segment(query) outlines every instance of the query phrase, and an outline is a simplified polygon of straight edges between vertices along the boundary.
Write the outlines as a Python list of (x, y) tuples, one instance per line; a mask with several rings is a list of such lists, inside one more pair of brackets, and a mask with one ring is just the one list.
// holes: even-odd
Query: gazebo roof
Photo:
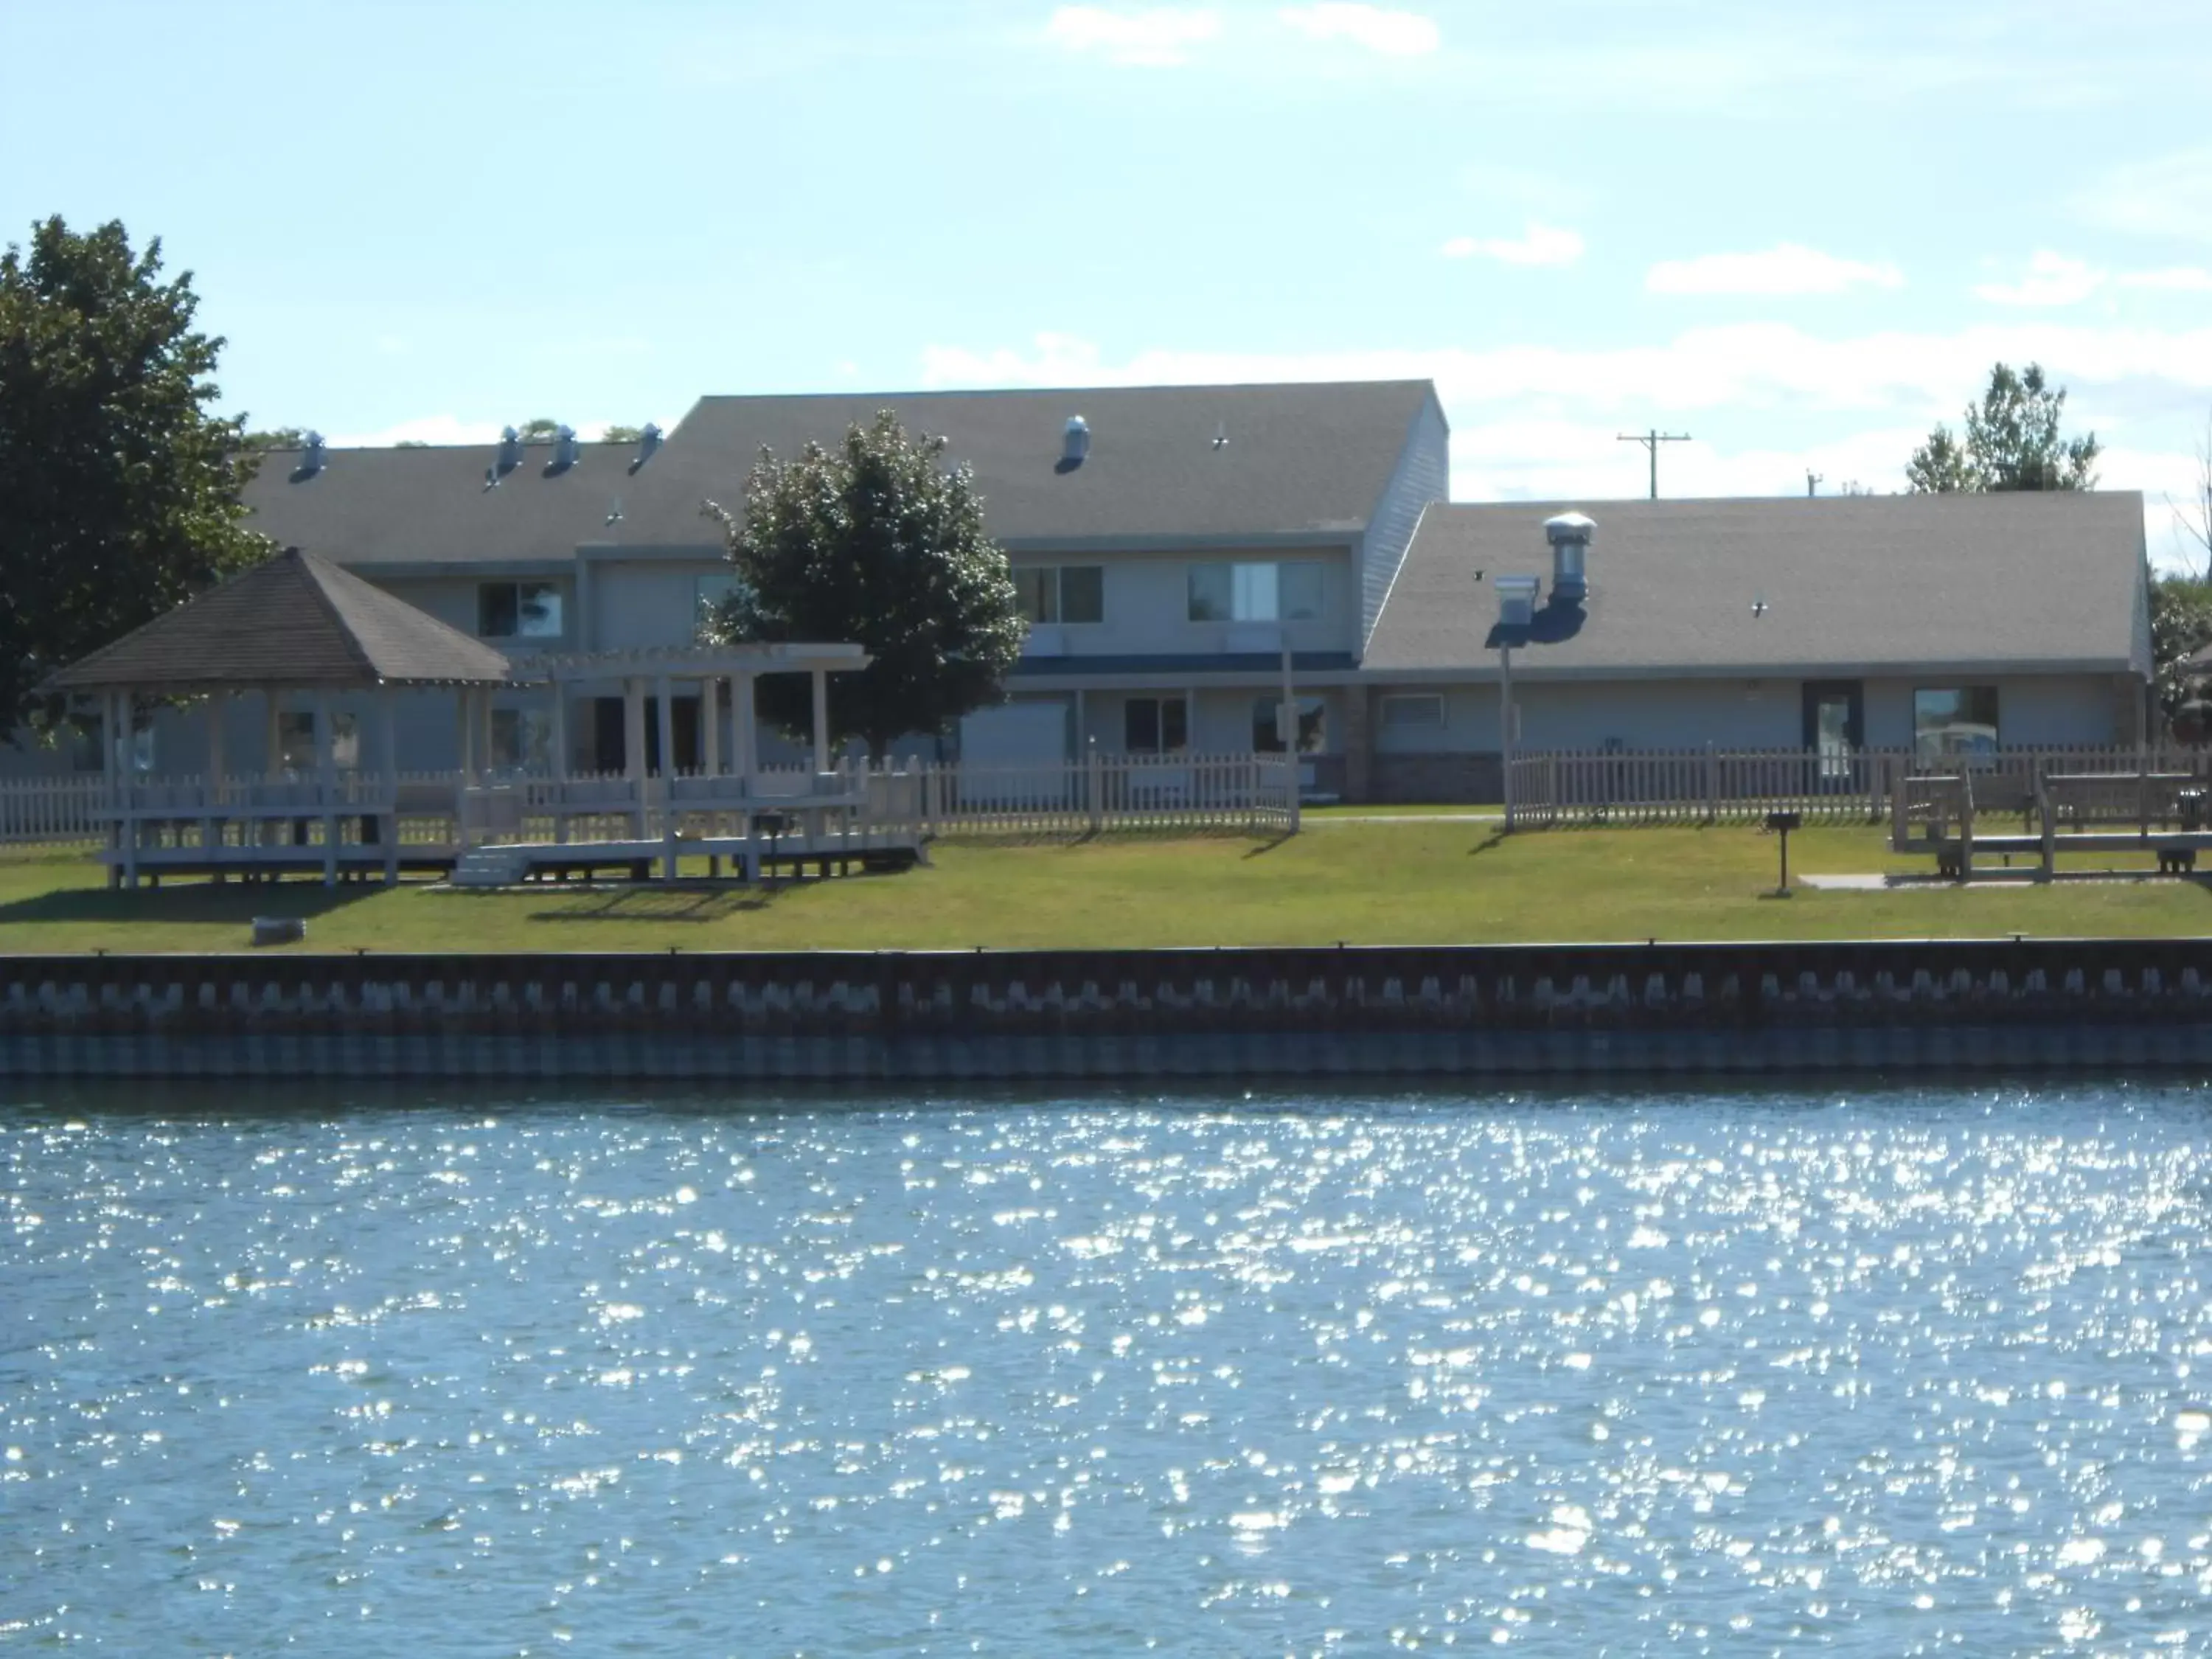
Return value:
[(45, 684), (52, 691), (132, 690), (176, 693), (270, 689), (363, 689), (386, 685), (479, 685), (508, 683), (512, 667), (505, 655), (316, 555), (291, 547), (55, 673)]

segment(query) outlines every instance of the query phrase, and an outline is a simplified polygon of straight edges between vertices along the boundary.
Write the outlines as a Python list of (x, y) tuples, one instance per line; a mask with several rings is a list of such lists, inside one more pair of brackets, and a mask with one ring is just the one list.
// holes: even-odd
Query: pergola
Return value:
[[(282, 839), (285, 825), (320, 820), (319, 863), (327, 883), (343, 867), (381, 867), (386, 881), (397, 880), (399, 854), (396, 694), (412, 688), (451, 688), (458, 695), (465, 744), (481, 724), (491, 690), (513, 683), (506, 656), (314, 554), (290, 548), (50, 677), (45, 690), (99, 699), (103, 741), (111, 879), (135, 887), (145, 851), (151, 868), (263, 871), (313, 862), (313, 855)], [(204, 696), (208, 753), (204, 777), (141, 782), (118, 765), (117, 736), (131, 731), (137, 699)], [(362, 693), (374, 697), (380, 733), (380, 769), (342, 776), (334, 763), (334, 698)], [(223, 744), (232, 698), (258, 694), (266, 709), (259, 772), (232, 775)], [(279, 720), (283, 697), (303, 692), (312, 698), (315, 750), (312, 778), (292, 777), (284, 765)], [(173, 827), (179, 843), (144, 848), (148, 825)], [(347, 845), (343, 827), (358, 822), (362, 839)], [(197, 844), (184, 838), (197, 824)]]

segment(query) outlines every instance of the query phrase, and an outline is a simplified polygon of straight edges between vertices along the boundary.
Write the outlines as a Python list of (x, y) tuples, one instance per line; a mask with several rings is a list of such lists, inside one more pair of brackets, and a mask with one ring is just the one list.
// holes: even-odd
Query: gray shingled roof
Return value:
[(1541, 529), (1547, 517), (1577, 506), (1598, 522), (1588, 566), (1592, 595), (1581, 620), (1555, 610), (1538, 631), (1550, 639), (1515, 653), (1515, 674), (1612, 677), (1774, 672), (1809, 678), (1946, 664), (2118, 673), (2142, 671), (2139, 625), (2144, 554), (2143, 507), (2137, 492), (1431, 506), (1423, 519), (1363, 659), (1370, 673), (1495, 672), (1496, 576), (1541, 574), (1548, 599), (1552, 560)]
[(313, 553), (289, 549), (52, 675), (46, 685), (55, 692), (125, 690), (177, 693), (256, 689), (363, 689), (385, 684), (477, 684), (505, 683), (511, 666), (504, 655)]
[[(1399, 381), (702, 398), (647, 471), (651, 483), (623, 527), (625, 541), (647, 544), (698, 542), (698, 501), (713, 496), (732, 506), (762, 447), (789, 459), (810, 440), (830, 447), (885, 407), (894, 410), (909, 429), (949, 437), (951, 457), (974, 467), (990, 534), (1005, 543), (1038, 544), (1161, 538), (1360, 533), (1383, 493), (1422, 406), (1435, 395), (1428, 381)], [(1078, 467), (1060, 469), (1065, 424), (1079, 414), (1091, 428), (1090, 453)]]
[[(523, 464), (492, 489), (485, 489), (486, 473), (498, 460), (497, 445), (326, 450), (323, 469), (312, 477), (300, 477), (298, 450), (269, 451), (242, 498), (252, 513), (247, 526), (283, 544), (307, 547), (356, 568), (415, 563), (535, 563), (569, 560), (580, 543), (617, 538), (607, 520), (615, 502), (636, 494), (637, 482), (626, 471), (637, 452), (633, 445), (584, 444), (576, 465), (549, 477), (550, 446), (526, 447)], [(713, 540), (695, 532), (693, 541)]]
[[(296, 479), (297, 451), (270, 452), (245, 495), (252, 529), (363, 568), (426, 564), (523, 564), (568, 560), (580, 544), (718, 552), (720, 537), (698, 509), (710, 497), (734, 507), (763, 446), (789, 459), (810, 441), (833, 447), (850, 427), (891, 407), (912, 429), (949, 437), (951, 456), (975, 467), (991, 534), (1015, 544), (1307, 536), (1358, 536), (1382, 495), (1422, 405), (1434, 395), (1427, 381), (703, 398), (635, 476), (632, 445), (583, 445), (580, 464), (556, 477), (543, 473), (551, 451), (539, 446), (495, 489), (483, 487), (496, 446), (328, 451), (319, 475)], [(1091, 450), (1081, 466), (1061, 471), (1063, 428), (1075, 413), (1091, 426)]]

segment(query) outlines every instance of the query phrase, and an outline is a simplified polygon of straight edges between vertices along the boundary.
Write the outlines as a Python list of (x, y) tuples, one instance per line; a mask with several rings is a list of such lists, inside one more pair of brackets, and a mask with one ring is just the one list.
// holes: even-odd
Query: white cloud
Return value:
[(1578, 260), (1586, 247), (1583, 237), (1574, 231), (1530, 222), (1521, 238), (1479, 239), (1469, 236), (1454, 237), (1443, 244), (1440, 251), (1445, 258), (1463, 258), (1478, 256), (1517, 265), (1549, 266), (1570, 264)]
[(1285, 25), (1316, 41), (1347, 40), (1377, 54), (1402, 57), (1419, 56), (1435, 52), (1441, 44), (1441, 32), (1433, 20), (1416, 13), (1340, 0), (1323, 0), (1323, 3), (1283, 9), (1279, 15)]
[(2058, 307), (2076, 304), (2094, 295), (2107, 282), (2107, 275), (2082, 261), (2043, 250), (2032, 256), (2026, 275), (2016, 283), (2009, 285), (1995, 283), (1978, 285), (1972, 291), (1977, 298), (2000, 305), (2029, 307)]
[(2202, 148), (2115, 168), (2074, 199), (2077, 214), (2091, 222), (2139, 234), (2201, 241), (2212, 240), (2212, 148)]
[(2118, 280), (2120, 286), (2131, 289), (2192, 292), (2212, 292), (2212, 271), (2201, 267), (2174, 267), (2123, 274)]
[(1046, 27), (1047, 38), (1071, 52), (1098, 53), (1116, 64), (1146, 67), (1177, 67), (1188, 62), (1191, 48), (1219, 37), (1223, 28), (1219, 16), (1210, 9), (1164, 7), (1127, 11), (1091, 5), (1066, 5), (1055, 9)]
[(1839, 294), (1861, 286), (1895, 290), (1904, 286), (1904, 276), (1895, 264), (1864, 263), (1841, 258), (1801, 245), (1785, 243), (1761, 252), (1717, 253), (1654, 264), (1647, 274), (1645, 286), (1650, 292), (1680, 295), (1784, 295)]

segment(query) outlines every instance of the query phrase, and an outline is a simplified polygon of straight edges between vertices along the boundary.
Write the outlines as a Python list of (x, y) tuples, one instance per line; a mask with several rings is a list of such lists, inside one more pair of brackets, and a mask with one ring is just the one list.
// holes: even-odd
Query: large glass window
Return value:
[(478, 635), (487, 639), (543, 639), (560, 637), (563, 632), (562, 598), (558, 585), (549, 582), (489, 582), (478, 585)]
[(1194, 622), (1304, 620), (1318, 619), (1322, 609), (1323, 566), (1316, 561), (1288, 562), (1244, 562), (1197, 564), (1189, 567), (1188, 617)]
[(1172, 754), (1186, 751), (1188, 745), (1188, 709), (1186, 697), (1130, 697), (1124, 702), (1124, 751), (1133, 755)]
[(1999, 697), (1996, 686), (1965, 686), (1955, 688), (1918, 689), (1913, 693), (1914, 734), (1917, 755), (1923, 759), (1994, 756), (1999, 745)]
[[(1319, 698), (1306, 698), (1298, 702), (1297, 752), (1308, 754), (1322, 752), (1326, 746), (1326, 703)], [(1253, 747), (1255, 752), (1281, 752), (1285, 746), (1278, 727), (1279, 700), (1261, 697), (1253, 704)]]
[(1019, 606), (1024, 617), (1032, 623), (1096, 623), (1103, 621), (1103, 566), (1024, 566), (1014, 570)]

